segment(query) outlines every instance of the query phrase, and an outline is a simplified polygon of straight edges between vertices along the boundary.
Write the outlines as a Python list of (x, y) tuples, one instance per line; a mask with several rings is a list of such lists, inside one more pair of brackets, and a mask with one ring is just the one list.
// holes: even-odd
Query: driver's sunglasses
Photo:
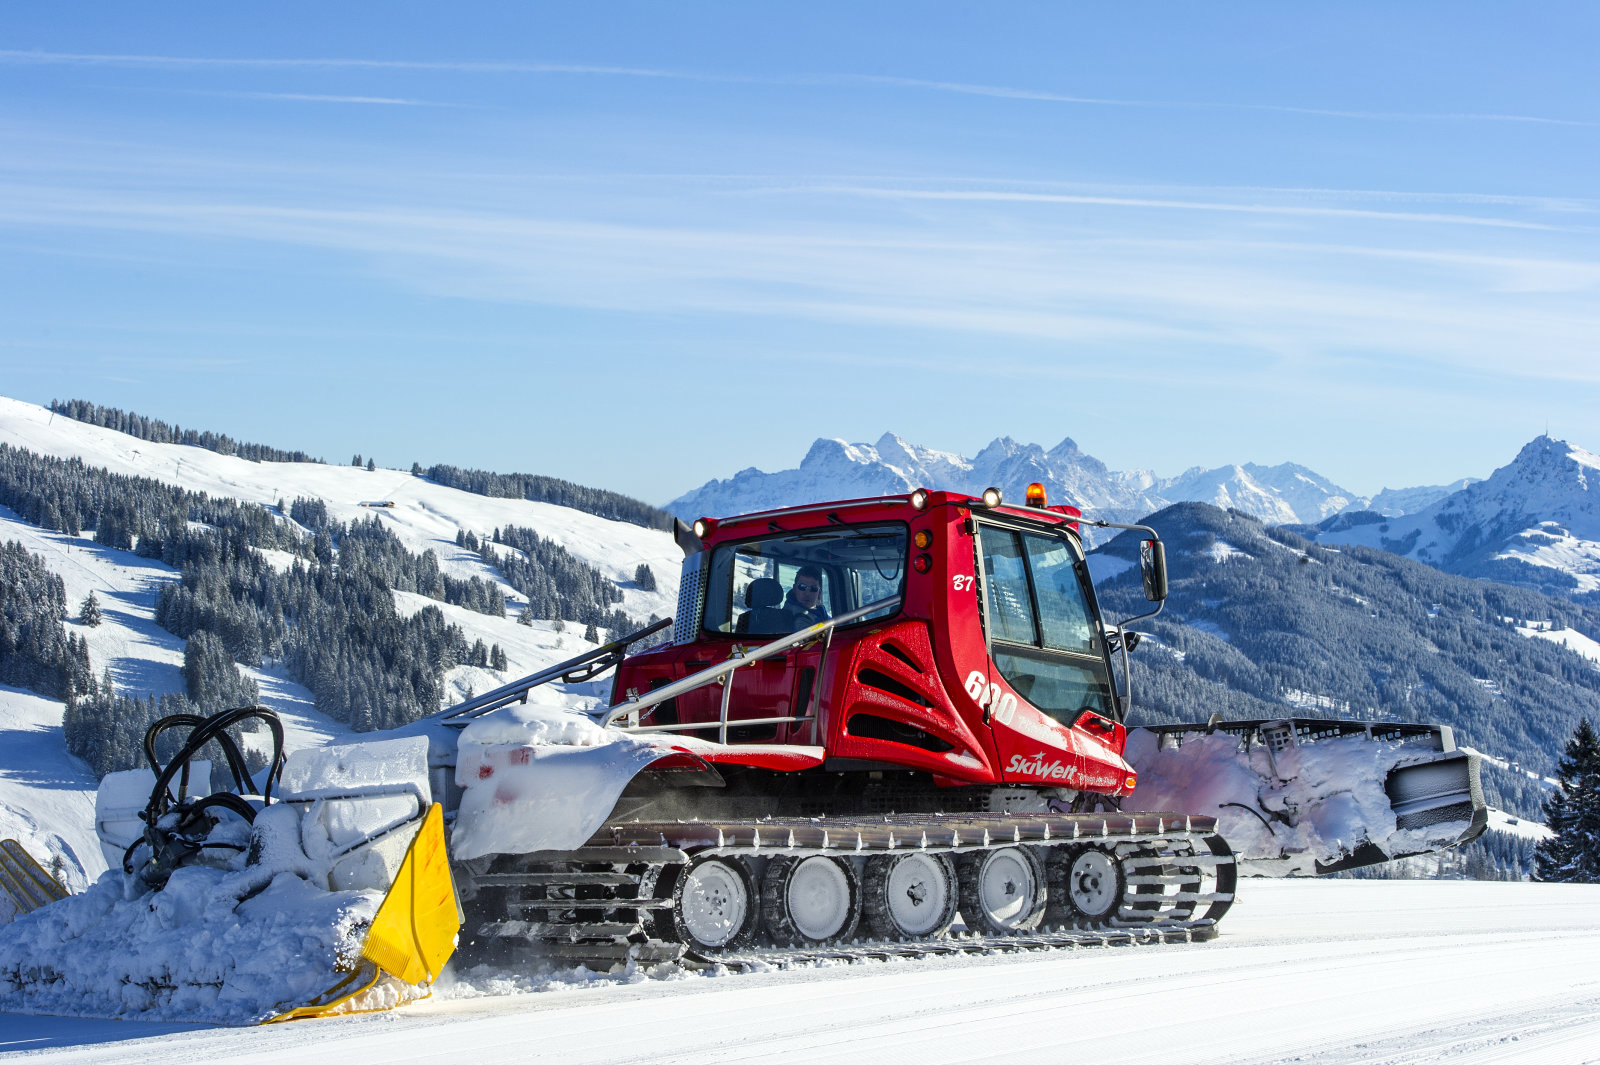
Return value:
[(795, 587), (797, 591), (801, 592), (816, 593), (820, 592), (820, 585), (816, 584), (803, 584), (797, 583)]

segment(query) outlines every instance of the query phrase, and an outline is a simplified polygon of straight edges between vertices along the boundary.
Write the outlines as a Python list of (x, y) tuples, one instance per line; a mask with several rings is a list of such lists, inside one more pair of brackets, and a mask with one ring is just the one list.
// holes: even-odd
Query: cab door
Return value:
[[(765, 742), (778, 740), (788, 726), (774, 723), (747, 725), (736, 722), (797, 716), (796, 709), (800, 670), (796, 667), (802, 651), (794, 650), (741, 668), (718, 683), (684, 694), (678, 701), (684, 723), (704, 721), (718, 725), (725, 693), (728, 701), (729, 742)], [(774, 580), (785, 589), (793, 586), (800, 564), (765, 560), (736, 559), (733, 580), (733, 602), (745, 603), (745, 591), (754, 580)], [(700, 668), (749, 651), (788, 633), (751, 631), (748, 636), (708, 646), (716, 648), (716, 658), (708, 657)], [(717, 728), (695, 733), (705, 739), (717, 739)]]
[(989, 667), (986, 714), (998, 753), (1001, 776), (1006, 781), (1084, 790), (1111, 790), (1120, 787), (1127, 770), (1119, 750), (1124, 734), (1115, 722), (1115, 709), (1098, 616), (1085, 586), (1081, 552), (1067, 538), (1050, 530), (1017, 527), (980, 522), (977, 543)]

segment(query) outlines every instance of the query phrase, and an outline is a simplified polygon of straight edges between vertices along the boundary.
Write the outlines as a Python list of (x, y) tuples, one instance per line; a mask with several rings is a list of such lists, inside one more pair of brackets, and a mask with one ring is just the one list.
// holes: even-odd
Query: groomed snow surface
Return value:
[(812, 967), (750, 974), (687, 974), (597, 978), (562, 969), (518, 976), (478, 970), (450, 983), (431, 999), (394, 1012), (244, 1029), (0, 1015), (0, 1054), (32, 1062), (167, 1064), (337, 1060), (343, 1065), (425, 1062), (707, 1065), (765, 1059), (791, 1064), (859, 1062), (914, 1065), (1001, 1061), (1155, 1063), (1525, 1062), (1546, 1065), (1600, 1061), (1600, 886), (1410, 881), (1249, 881), (1212, 943)]

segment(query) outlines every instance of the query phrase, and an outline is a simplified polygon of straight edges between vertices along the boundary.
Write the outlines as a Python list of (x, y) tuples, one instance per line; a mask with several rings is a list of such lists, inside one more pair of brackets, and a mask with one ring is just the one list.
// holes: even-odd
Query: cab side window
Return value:
[(979, 536), (987, 625), (994, 667), (1025, 700), (1053, 718), (1066, 722), (1085, 709), (1106, 715), (1116, 709), (1102, 647), (1073, 550), (1060, 537), (981, 524)]
[(980, 530), (989, 621), (993, 631), (993, 638), (1010, 642), (1032, 644), (1036, 642), (1034, 616), (1018, 534), (1012, 531), (983, 525)]

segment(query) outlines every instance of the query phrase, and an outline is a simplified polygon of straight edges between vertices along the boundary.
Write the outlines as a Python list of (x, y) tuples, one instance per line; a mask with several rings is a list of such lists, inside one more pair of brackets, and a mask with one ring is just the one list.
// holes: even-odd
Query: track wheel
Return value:
[(1051, 867), (1052, 899), (1057, 901), (1059, 918), (1074, 927), (1092, 928), (1104, 925), (1114, 916), (1124, 893), (1125, 885), (1121, 864), (1112, 852), (1093, 846), (1066, 848), (1059, 856), (1052, 855)]
[(1044, 870), (1039, 860), (1029, 848), (1009, 846), (990, 850), (963, 853), (957, 859), (961, 913), (969, 929), (980, 934), (1009, 934), (1031, 931), (1039, 925), (1043, 917), (1047, 899)]
[(846, 939), (855, 932), (861, 915), (862, 897), (860, 880), (853, 865), (846, 861), (822, 855), (804, 857), (782, 856), (772, 859), (768, 864), (762, 887), (762, 908), (768, 933), (779, 943), (798, 946), (825, 943)]
[(959, 890), (954, 863), (948, 855), (940, 853), (912, 852), (898, 855), (876, 855), (867, 860), (864, 885), (864, 911), (873, 934), (884, 939), (913, 939), (939, 937), (948, 930), (957, 912)]
[(681, 875), (673, 889), (671, 913), (674, 936), (693, 950), (704, 953), (742, 949), (751, 942), (759, 921), (759, 899), (748, 863), (738, 858), (707, 858), (694, 863)]

